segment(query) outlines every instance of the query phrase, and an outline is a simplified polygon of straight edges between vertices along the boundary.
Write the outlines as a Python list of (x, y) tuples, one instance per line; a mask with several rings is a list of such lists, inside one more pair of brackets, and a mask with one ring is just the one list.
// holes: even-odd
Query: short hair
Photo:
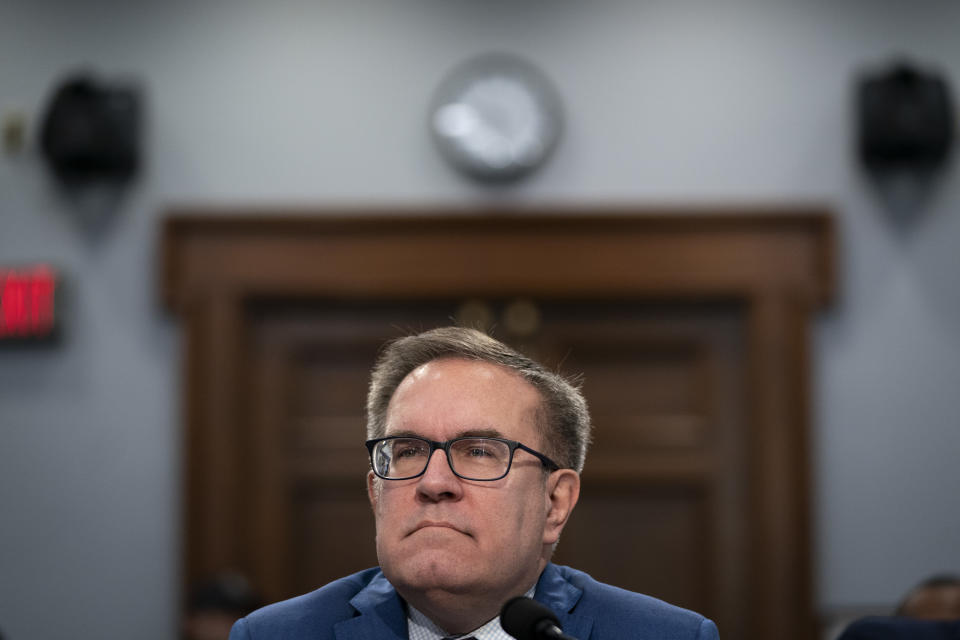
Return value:
[(372, 370), (367, 402), (367, 439), (385, 436), (387, 413), (390, 401), (398, 386), (409, 373), (428, 362), (444, 358), (456, 358), (486, 362), (502, 367), (516, 374), (535, 388), (541, 397), (539, 425), (551, 457), (562, 467), (582, 471), (590, 438), (591, 423), (586, 401), (579, 389), (579, 381), (570, 380), (538, 363), (503, 343), (477, 330), (458, 327), (442, 327), (411, 336), (401, 337), (386, 344)]

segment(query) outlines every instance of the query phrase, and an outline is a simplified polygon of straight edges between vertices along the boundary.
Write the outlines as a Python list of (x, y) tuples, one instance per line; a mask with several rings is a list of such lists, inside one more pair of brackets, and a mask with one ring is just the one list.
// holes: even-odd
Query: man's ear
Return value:
[(368, 496), (372, 509), (376, 511), (379, 496), (376, 477), (372, 470), (367, 473), (367, 488)]
[(543, 543), (552, 545), (556, 543), (578, 500), (580, 488), (580, 475), (572, 469), (559, 469), (551, 474), (547, 480), (547, 488), (548, 508), (544, 530), (544, 536)]

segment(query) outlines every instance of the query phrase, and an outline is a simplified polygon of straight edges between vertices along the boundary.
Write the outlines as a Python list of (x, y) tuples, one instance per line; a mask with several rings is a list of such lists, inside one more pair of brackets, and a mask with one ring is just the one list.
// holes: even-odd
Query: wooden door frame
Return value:
[(834, 225), (827, 207), (741, 207), (657, 210), (624, 208), (488, 210), (222, 210), (187, 208), (171, 210), (162, 225), (160, 287), (166, 305), (182, 318), (184, 330), (184, 584), (221, 568), (249, 566), (249, 541), (243, 537), (244, 497), (236, 479), (244, 461), (232, 429), (239, 419), (235, 398), (241, 395), (245, 304), (261, 298), (374, 300), (519, 296), (585, 299), (730, 300), (746, 304), (748, 349), (749, 425), (749, 539), (748, 596), (753, 612), (749, 637), (803, 640), (814, 636), (810, 506), (808, 329), (812, 312), (831, 301), (834, 287)]

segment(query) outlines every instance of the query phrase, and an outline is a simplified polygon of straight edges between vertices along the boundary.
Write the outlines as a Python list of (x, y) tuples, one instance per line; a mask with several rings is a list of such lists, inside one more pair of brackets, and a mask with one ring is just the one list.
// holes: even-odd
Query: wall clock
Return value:
[(543, 164), (555, 148), (562, 126), (562, 109), (559, 95), (545, 74), (530, 62), (511, 54), (491, 53), (470, 59), (454, 68), (441, 82), (432, 101), (430, 112), (430, 126), (432, 134), (443, 156), (457, 169), (474, 178), (489, 181), (508, 181), (524, 176)]

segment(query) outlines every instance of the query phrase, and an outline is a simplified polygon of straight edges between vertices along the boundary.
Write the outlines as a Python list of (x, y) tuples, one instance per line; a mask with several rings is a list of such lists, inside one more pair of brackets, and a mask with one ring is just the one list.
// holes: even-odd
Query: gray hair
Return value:
[(387, 412), (391, 398), (399, 385), (408, 374), (422, 365), (441, 358), (457, 358), (487, 362), (510, 370), (532, 385), (540, 394), (542, 402), (538, 413), (541, 431), (549, 449), (546, 453), (562, 467), (582, 471), (589, 442), (591, 425), (587, 404), (576, 382), (572, 382), (502, 343), (477, 330), (457, 327), (442, 327), (419, 334), (400, 338), (387, 343), (372, 370), (367, 402), (367, 439), (385, 436)]

